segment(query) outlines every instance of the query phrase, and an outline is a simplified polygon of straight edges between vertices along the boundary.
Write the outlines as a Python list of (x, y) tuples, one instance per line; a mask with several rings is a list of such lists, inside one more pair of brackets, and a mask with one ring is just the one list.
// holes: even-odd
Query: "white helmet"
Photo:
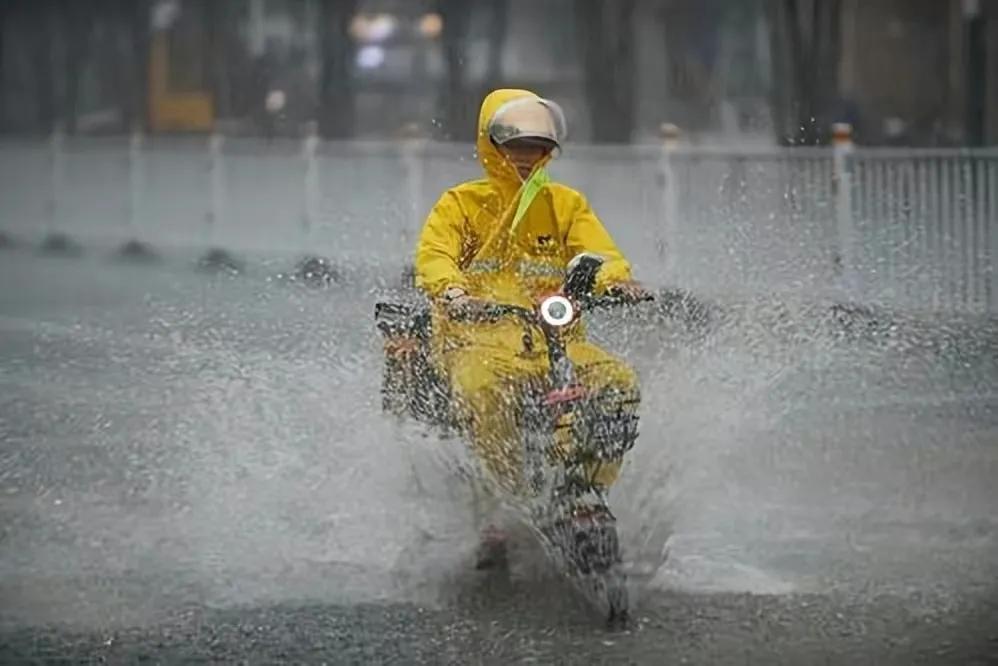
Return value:
[(552, 101), (536, 97), (521, 97), (505, 103), (494, 113), (488, 124), (488, 131), (491, 138), (496, 144), (501, 145), (513, 140), (531, 140), (538, 141), (559, 149), (566, 134), (566, 124), (563, 112), (559, 105)]

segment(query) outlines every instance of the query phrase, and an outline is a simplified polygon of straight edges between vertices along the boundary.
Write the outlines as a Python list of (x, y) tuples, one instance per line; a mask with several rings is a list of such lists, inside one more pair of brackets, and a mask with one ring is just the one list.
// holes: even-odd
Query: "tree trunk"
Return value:
[(774, 85), (772, 100), (777, 138), (781, 144), (803, 144), (812, 145), (827, 142), (831, 134), (829, 110), (835, 103), (839, 87), (838, 71), (841, 54), (841, 0), (782, 0), (767, 4), (767, 15), (770, 25), (770, 42), (774, 72)]
[(470, 93), (465, 83), (465, 65), (467, 53), (467, 42), (466, 37), (471, 18), (472, 4), (469, 0), (438, 0), (438, 10), (443, 19), (442, 45), (446, 64), (445, 82), (441, 89), (442, 96), (437, 105), (444, 120), (443, 138), (452, 139), (456, 137), (474, 136), (476, 129), (477, 119), (469, 104)]
[(598, 0), (576, 0), (575, 4), (578, 29), (579, 44), (586, 69), (585, 87), (592, 129), (592, 140), (597, 143), (630, 142), (634, 121), (634, 35), (632, 30), (635, 0), (619, 0), (609, 3)]
[(130, 55), (123, 95), (124, 110), (123, 115), (125, 125), (130, 130), (136, 129), (144, 132), (148, 131), (149, 121), (149, 63), (151, 43), (150, 16), (149, 0), (124, 0), (127, 10), (122, 18), (128, 22), (128, 38), (127, 42)]
[(768, 35), (769, 35), (773, 83), (770, 90), (770, 102), (772, 110), (774, 132), (779, 145), (786, 145), (791, 143), (795, 134), (790, 119), (796, 116), (791, 107), (796, 85), (788, 85), (794, 81), (796, 76), (789, 47), (790, 39), (788, 22), (785, 16), (787, 3), (773, 1), (765, 3), (766, 18), (769, 25)]
[(36, 128), (43, 133), (52, 132), (57, 119), (53, 58), (53, 44), (53, 7), (42, 4), (36, 11), (28, 11), (26, 25), (30, 26), (31, 60), (36, 112)]
[(0, 2), (0, 133), (6, 132), (7, 126), (7, 73), (5, 67), (4, 51), (5, 49), (5, 34), (7, 22), (7, 17), (10, 12), (10, 8), (8, 3)]
[(321, 135), (328, 139), (350, 138), (354, 135), (356, 122), (354, 86), (351, 73), (354, 50), (349, 33), (350, 22), (356, 11), (358, 0), (323, 0), (320, 12), (320, 38), (322, 61), (320, 80), (319, 125)]
[(209, 86), (212, 96), (216, 118), (230, 117), (232, 108), (231, 83), (230, 73), (227, 69), (227, 57), (232, 30), (235, 26), (231, 3), (214, 1), (205, 5), (206, 39), (208, 46), (208, 66)]
[(73, 135), (76, 131), (79, 112), (79, 97), (81, 81), (91, 50), (92, 34), (96, 9), (91, 3), (84, 0), (75, 0), (57, 5), (60, 22), (60, 34), (63, 40), (64, 48), (63, 54), (64, 58), (63, 118), (66, 132)]
[(504, 44), (506, 39), (509, 9), (509, 0), (492, 0), (491, 5), (493, 12), (488, 36), (489, 40), (489, 58), (486, 77), (486, 88), (498, 87), (502, 77), (502, 57)]

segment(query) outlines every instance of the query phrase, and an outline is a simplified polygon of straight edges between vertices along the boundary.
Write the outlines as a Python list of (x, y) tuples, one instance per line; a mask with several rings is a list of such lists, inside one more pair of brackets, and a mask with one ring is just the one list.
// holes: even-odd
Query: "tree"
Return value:
[(319, 130), (324, 138), (348, 138), (354, 135), (356, 120), (354, 86), (352, 72), (354, 49), (349, 32), (350, 23), (356, 12), (358, 0), (323, 0), (320, 12), (320, 45), (322, 61), (320, 79), (319, 112)]
[(42, 4), (37, 10), (27, 12), (31, 35), (31, 55), (34, 91), (36, 99), (37, 128), (46, 133), (52, 131), (58, 118), (57, 101), (54, 72), (53, 37), (55, 18), (54, 8), (48, 4)]
[(216, 1), (205, 4), (206, 39), (208, 46), (208, 74), (216, 118), (231, 116), (233, 111), (233, 78), (243, 74), (247, 68), (243, 68), (239, 71), (233, 71), (229, 65), (232, 52), (232, 43), (237, 37), (239, 6), (229, 2), (220, 2)]
[(63, 119), (66, 131), (71, 134), (76, 132), (79, 109), (80, 90), (84, 71), (91, 54), (92, 36), (95, 20), (96, 7), (87, 0), (76, 1), (57, 4), (60, 32), (63, 39)]
[(770, 28), (770, 43), (774, 72), (774, 85), (772, 91), (772, 104), (777, 138), (781, 143), (813, 145), (827, 141), (830, 135), (831, 111), (838, 101), (842, 0), (773, 0), (765, 4)]
[(10, 8), (7, 3), (0, 3), (0, 132), (6, 131), (7, 121), (7, 113), (6, 92), (7, 80), (4, 55), (5, 47), (5, 34)]
[(657, 8), (656, 16), (662, 22), (665, 58), (663, 70), (668, 102), (666, 118), (687, 130), (694, 131), (706, 128), (711, 125), (720, 95), (719, 66), (722, 25), (731, 19), (731, 11), (738, 11), (730, 4), (717, 0), (700, 0), (696, 3), (684, 2), (666, 2)]
[[(501, 85), (501, 67), (502, 49), (506, 37), (509, 7), (509, 0), (491, 0), (487, 3), (470, 0), (437, 0), (436, 9), (443, 19), (442, 42), (446, 71), (437, 106), (444, 121), (443, 138), (473, 136), (477, 128), (477, 113), (482, 98), (492, 89)], [(472, 19), (474, 15), (487, 16), (487, 30), (485, 36), (488, 47), (484, 78), (478, 81), (469, 82), (466, 75)]]
[(448, 137), (473, 135), (475, 129), (469, 125), (471, 117), (468, 91), (465, 85), (465, 67), (467, 51), (467, 37), (471, 21), (472, 3), (468, 0), (438, 0), (437, 9), (443, 20), (442, 46), (446, 68), (446, 73), (441, 91), (441, 98), (437, 103), (444, 121), (444, 135)]
[(148, 130), (148, 106), (149, 66), (150, 54), (150, 11), (149, 0), (121, 0), (121, 17), (126, 24), (127, 48), (130, 53), (126, 71), (125, 82), (122, 88), (123, 123), (127, 129), (135, 129)]
[(492, 0), (489, 4), (492, 10), (488, 32), (489, 50), (489, 55), (486, 73), (486, 86), (496, 86), (501, 78), (502, 68), (502, 53), (507, 33), (509, 10), (509, 0)]
[(585, 89), (592, 128), (593, 142), (629, 142), (633, 131), (635, 107), (634, 92), (634, 45), (633, 22), (636, 0), (616, 0), (609, 2), (602, 0), (575, 0), (578, 42), (586, 72)]

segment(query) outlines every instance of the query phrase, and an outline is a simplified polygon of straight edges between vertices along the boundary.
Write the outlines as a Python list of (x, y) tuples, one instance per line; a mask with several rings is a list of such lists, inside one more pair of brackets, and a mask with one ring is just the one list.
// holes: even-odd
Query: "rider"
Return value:
[[(428, 216), (418, 242), (415, 260), (416, 284), (435, 300), (432, 349), (437, 365), (447, 374), (455, 402), (475, 448), (497, 481), (513, 492), (518, 484), (519, 452), (516, 445), (516, 407), (508, 400), (516, 388), (545, 376), (548, 360), (541, 340), (532, 352), (524, 349), (522, 325), (513, 319), (486, 323), (455, 320), (452, 315), (480, 312), (485, 304), (495, 302), (529, 307), (561, 286), (569, 259), (582, 252), (597, 253), (605, 259), (595, 282), (598, 295), (611, 288), (635, 299), (648, 294), (632, 277), (630, 266), (581, 193), (549, 180), (545, 166), (560, 149), (566, 127), (560, 106), (527, 90), (499, 89), (485, 96), (478, 119), (477, 153), (487, 178), (457, 185), (444, 192)], [(626, 364), (586, 340), (578, 326), (568, 335), (567, 352), (576, 367), (577, 379), (595, 395), (600, 395), (607, 418), (634, 418), (639, 396), (636, 375)], [(618, 477), (620, 460), (604, 466), (595, 481), (607, 489)]]

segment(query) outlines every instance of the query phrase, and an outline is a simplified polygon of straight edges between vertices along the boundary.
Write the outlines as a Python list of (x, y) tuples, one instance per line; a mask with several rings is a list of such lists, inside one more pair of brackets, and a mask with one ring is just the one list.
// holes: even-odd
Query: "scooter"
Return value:
[[(637, 441), (637, 415), (631, 410), (621, 410), (621, 400), (615, 400), (616, 413), (605, 410), (603, 396), (593, 395), (579, 383), (562, 334), (587, 310), (636, 303), (620, 294), (595, 296), (592, 292), (603, 259), (595, 254), (580, 254), (570, 262), (561, 292), (545, 297), (535, 309), (493, 303), (465, 318), (493, 321), (511, 317), (524, 325), (523, 344), (526, 352), (533, 351), (533, 332), (541, 330), (546, 345), (549, 375), (543, 385), (525, 385), (519, 404), (519, 421), (521, 425), (523, 500), (512, 503), (522, 509), (547, 552), (554, 556), (579, 590), (604, 613), (610, 628), (627, 627), (629, 602), (616, 525), (604, 489), (595, 482), (602, 464), (619, 460)], [(461, 430), (449, 398), (449, 388), (431, 361), (429, 347), (431, 317), (428, 306), (413, 307), (395, 303), (377, 303), (374, 311), (378, 327), (385, 338), (385, 363), (382, 387), (383, 410), (441, 427), (446, 433)]]

